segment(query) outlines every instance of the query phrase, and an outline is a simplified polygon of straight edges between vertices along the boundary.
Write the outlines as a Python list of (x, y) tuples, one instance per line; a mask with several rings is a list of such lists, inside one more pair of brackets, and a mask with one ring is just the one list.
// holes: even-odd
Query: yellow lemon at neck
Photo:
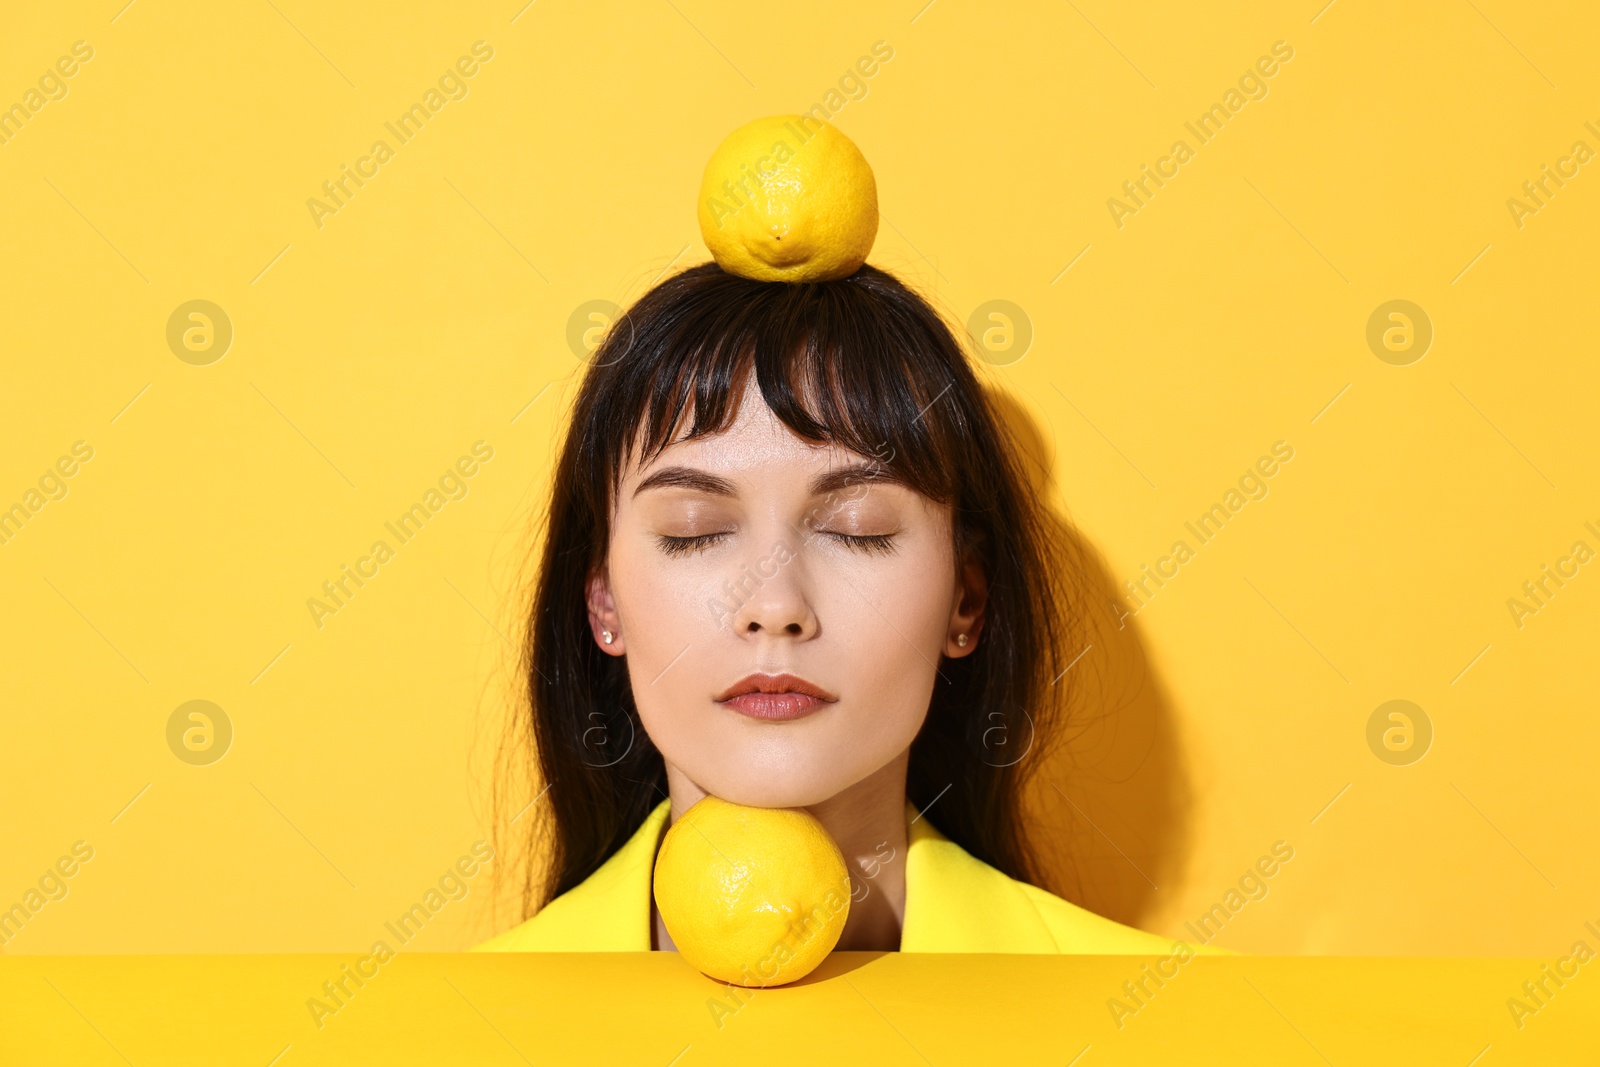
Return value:
[(653, 888), (657, 907), (674, 945), (687, 962), (716, 980), (747, 986), (773, 986), (795, 981), (812, 971), (832, 950), (845, 926), (852, 892), (843, 854), (820, 822), (805, 810), (748, 807), (706, 795), (669, 826), (654, 861)]
[(865, 261), (878, 229), (877, 191), (872, 170), (855, 144), (830, 124), (810, 116), (780, 115), (754, 120), (731, 133), (713, 153), (703, 175), (697, 217), (704, 242), (724, 271), (758, 280), (796, 282), (832, 280), (854, 273)]

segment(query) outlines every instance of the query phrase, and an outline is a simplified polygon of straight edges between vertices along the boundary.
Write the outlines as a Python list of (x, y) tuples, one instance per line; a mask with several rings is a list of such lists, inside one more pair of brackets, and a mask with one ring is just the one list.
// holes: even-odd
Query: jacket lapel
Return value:
[(907, 888), (900, 947), (901, 952), (1053, 953), (1060, 951), (1043, 918), (1017, 882), (950, 841), (908, 802), (906, 808), (908, 823)]

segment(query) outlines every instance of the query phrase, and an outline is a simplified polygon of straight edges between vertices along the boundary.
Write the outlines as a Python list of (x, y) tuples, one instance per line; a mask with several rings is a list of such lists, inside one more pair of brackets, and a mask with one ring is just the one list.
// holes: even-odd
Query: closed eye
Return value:
[(682, 556), (697, 552), (715, 543), (727, 535), (720, 532), (711, 534), (691, 536), (682, 536), (660, 535), (656, 539), (659, 547), (670, 556)]
[[(661, 550), (670, 556), (683, 556), (698, 552), (715, 544), (728, 535), (724, 532), (703, 535), (687, 536), (657, 535), (656, 541)], [(835, 538), (855, 550), (873, 554), (892, 554), (894, 550), (894, 534), (866, 535), (851, 535), (827, 531), (817, 531)]]
[(831, 536), (837, 538), (856, 550), (876, 554), (892, 554), (894, 550), (894, 535), (890, 534), (870, 535), (851, 535), (827, 532)]

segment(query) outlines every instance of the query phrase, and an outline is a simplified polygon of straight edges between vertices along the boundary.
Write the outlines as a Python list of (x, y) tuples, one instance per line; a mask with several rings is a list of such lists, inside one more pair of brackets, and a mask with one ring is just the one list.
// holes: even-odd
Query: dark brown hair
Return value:
[(952, 330), (928, 302), (891, 274), (867, 265), (842, 280), (777, 284), (735, 276), (708, 262), (682, 271), (652, 287), (611, 326), (585, 371), (553, 475), (542, 556), (534, 582), (519, 677), (528, 697), (503, 754), (525, 760), (526, 780), (547, 790), (530, 809), (533, 824), (500, 829), (528, 861), (513, 867), (523, 917), (585, 880), (632, 835), (668, 792), (663, 760), (638, 721), (624, 661), (597, 648), (588, 622), (586, 582), (605, 563), (615, 491), (637, 441), (647, 462), (668, 445), (692, 406), (691, 439), (729, 428), (750, 372), (774, 415), (807, 442), (835, 444), (884, 463), (923, 495), (950, 506), (957, 566), (969, 553), (982, 566), (989, 588), (980, 643), (971, 655), (941, 660), (927, 718), (911, 748), (907, 794), (937, 828), (973, 855), (1013, 877), (1038, 884), (1039, 866), (1021, 815), (1024, 778), (1037, 760), (1012, 758), (1023, 741), (1042, 751), (1063, 725), (1065, 686), (1052, 686), (1075, 635), (1072, 587), (1059, 527), (1030, 489), (1016, 445)]

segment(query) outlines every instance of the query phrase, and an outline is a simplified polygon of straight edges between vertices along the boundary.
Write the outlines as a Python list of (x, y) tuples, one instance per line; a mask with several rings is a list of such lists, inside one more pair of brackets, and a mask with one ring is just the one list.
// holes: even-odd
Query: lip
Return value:
[(769, 674), (756, 673), (746, 676), (723, 691), (716, 699), (717, 703), (748, 717), (768, 721), (791, 721), (809, 715), (837, 701), (837, 697), (810, 681), (789, 673)]

